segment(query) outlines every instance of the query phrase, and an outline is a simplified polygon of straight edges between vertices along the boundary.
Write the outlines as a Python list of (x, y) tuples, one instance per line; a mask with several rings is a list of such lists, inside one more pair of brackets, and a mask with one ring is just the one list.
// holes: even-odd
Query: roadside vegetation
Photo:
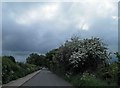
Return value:
[(2, 59), (2, 83), (5, 84), (13, 80), (15, 80), (19, 78), (23, 77), (35, 71), (39, 70), (39, 67), (35, 65), (26, 63), (18, 62), (16, 62), (14, 57), (12, 56), (3, 56)]
[[(71, 38), (71, 40), (68, 40), (62, 45), (58, 48), (50, 51), (46, 54), (46, 57), (48, 61), (48, 68), (55, 73), (64, 78), (72, 84), (78, 88), (82, 86), (117, 86), (118, 84), (118, 73), (120, 72), (118, 69), (118, 61), (111, 62), (111, 53), (109, 52), (106, 44), (104, 44), (100, 38), (95, 38), (93, 37), (89, 39), (79, 39), (81, 38), (74, 36), (76, 37)], [(119, 55), (120, 57), (119, 53), (116, 53), (117, 58), (120, 58)]]
[(0, 85), (2, 85), (2, 57), (0, 55)]
[(74, 86), (77, 88), (81, 88), (81, 86), (118, 86), (120, 83), (120, 79), (119, 81), (120, 75), (120, 71), (118, 68), (120, 64), (119, 65), (120, 53), (115, 53), (117, 59), (118, 57), (118, 61), (112, 61), (111, 53), (108, 50), (107, 45), (103, 43), (103, 41), (99, 38), (94, 38), (94, 37), (85, 39), (81, 39), (78, 37), (75, 36), (68, 40), (62, 45), (61, 46), (46, 53), (46, 55), (39, 55), (35, 53), (30, 54), (28, 58), (26, 58), (26, 63), (16, 62), (14, 57), (10, 56), (3, 56), (3, 65), (2, 69), (3, 71), (2, 73), (3, 83), (7, 83), (12, 80), (22, 77), (39, 69), (41, 68), (39, 67), (46, 67), (53, 72), (58, 75), (62, 77), (69, 82)]

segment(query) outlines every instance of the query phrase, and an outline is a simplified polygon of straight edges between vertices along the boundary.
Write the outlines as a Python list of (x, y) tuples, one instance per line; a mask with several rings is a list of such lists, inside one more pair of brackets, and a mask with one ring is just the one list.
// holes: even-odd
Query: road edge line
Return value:
[(29, 79), (24, 82), (24, 83), (19, 86), (19, 87), (23, 85), (29, 81), (30, 80), (41, 72), (41, 70), (39, 70), (36, 74)]

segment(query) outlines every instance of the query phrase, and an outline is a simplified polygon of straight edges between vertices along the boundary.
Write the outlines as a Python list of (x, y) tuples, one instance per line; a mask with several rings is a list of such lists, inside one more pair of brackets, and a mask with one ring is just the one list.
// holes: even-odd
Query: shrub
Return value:
[(27, 64), (19, 62), (14, 62), (13, 59), (9, 59), (9, 57), (5, 56), (7, 57), (3, 57), (2, 60), (2, 80), (3, 84), (7, 83), (11, 81), (22, 77), (27, 75), (28, 74), (33, 72), (39, 69), (36, 65)]
[(73, 65), (72, 69), (74, 69), (71, 71), (78, 72), (76, 73), (82, 72), (82, 73), (87, 70), (92, 72), (97, 70), (99, 67), (104, 66), (105, 66), (105, 65), (110, 58), (110, 54), (107, 50), (107, 48), (103, 42), (98, 38), (93, 38), (89, 39), (77, 40), (79, 41), (78, 43), (78, 47), (75, 47), (79, 49), (78, 50), (73, 52), (69, 60), (72, 65)]
[(81, 88), (83, 86), (88, 86), (86, 87), (91, 86), (108, 86), (107, 82), (102, 80), (98, 78), (96, 78), (96, 76), (92, 74), (86, 73), (81, 74), (83, 75), (78, 75), (72, 76), (68, 78), (65, 79), (67, 80), (72, 84), (74, 84), (72, 85), (78, 88)]
[(50, 57), (50, 68), (52, 68), (52, 70), (57, 72), (58, 73), (65, 75), (67, 73), (77, 74), (85, 72), (86, 70), (90, 72), (96, 71), (99, 68), (97, 67), (105, 66), (107, 62), (110, 58), (110, 54), (107, 50), (107, 49), (106, 45), (102, 42), (100, 38), (93, 38), (93, 37), (89, 39), (79, 39), (81, 38), (74, 36), (76, 37), (73, 37), (69, 40), (67, 41), (57, 49), (53, 50), (46, 54), (46, 57)]

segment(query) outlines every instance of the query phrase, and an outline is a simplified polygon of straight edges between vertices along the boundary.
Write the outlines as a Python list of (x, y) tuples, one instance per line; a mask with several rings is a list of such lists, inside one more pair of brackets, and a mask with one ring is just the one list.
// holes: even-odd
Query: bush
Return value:
[(68, 78), (64, 78), (67, 80), (74, 86), (78, 88), (81, 88), (83, 86), (88, 86), (86, 87), (91, 86), (108, 86), (107, 82), (102, 80), (98, 78), (96, 78), (96, 76), (92, 74), (86, 73), (81, 74), (83, 75), (78, 75), (72, 76)]
[(46, 64), (45, 60), (45, 56), (43, 55), (39, 55), (36, 53), (32, 53), (32, 55), (31, 53), (27, 59), (26, 58), (26, 63), (31, 64), (33, 64), (39, 66), (45, 66), (45, 62)]
[(26, 75), (31, 73), (39, 69), (39, 67), (35, 65), (29, 64), (25, 64), (20, 62), (16, 62), (12, 59), (8, 59), (10, 58), (6, 56), (7, 57), (3, 57), (2, 60), (2, 80), (3, 84), (7, 83), (13, 80), (26, 76)]
[[(48, 65), (50, 69), (51, 70), (58, 75), (65, 77), (65, 79), (72, 83), (73, 85), (78, 86), (107, 86), (111, 85), (112, 86), (116, 86), (117, 80), (118, 79), (117, 77), (118, 75), (120, 79), (120, 72), (118, 68), (120, 65), (120, 61), (118, 67), (118, 62), (114, 62), (110, 64), (109, 63), (111, 59), (111, 53), (109, 52), (107, 47), (106, 44), (103, 43), (100, 38), (94, 38), (94, 37), (87, 39), (80, 39), (80, 38), (75, 36), (69, 40), (68, 40), (62, 45), (59, 48), (51, 50), (51, 51), (46, 54), (46, 57), (49, 65)], [(116, 53), (117, 57), (120, 58), (120, 54), (118, 53)], [(119, 79), (118, 84), (120, 84), (120, 80)], [(84, 72), (89, 72), (87, 73)], [(93, 74), (95, 75), (92, 75)]]
[(107, 49), (106, 45), (102, 42), (100, 38), (93, 38), (93, 37), (89, 39), (79, 39), (81, 38), (74, 36), (76, 37), (74, 37), (67, 41), (57, 49), (53, 49), (53, 50), (46, 54), (46, 57), (50, 57), (50, 65), (49, 65), (51, 69), (57, 73), (64, 75), (68, 73), (72, 73), (73, 75), (85, 72), (85, 71), (94, 72), (99, 68), (102, 66), (106, 66), (105, 65), (110, 58), (110, 54), (107, 50)]

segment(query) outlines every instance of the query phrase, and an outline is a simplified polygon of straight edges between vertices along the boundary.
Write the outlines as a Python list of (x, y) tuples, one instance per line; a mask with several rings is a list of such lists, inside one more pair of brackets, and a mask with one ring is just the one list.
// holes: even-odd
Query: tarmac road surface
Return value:
[(66, 81), (55, 74), (50, 71), (46, 69), (42, 69), (39, 73), (27, 81), (23, 84), (21, 85), (24, 86), (61, 86), (72, 87), (72, 85)]

